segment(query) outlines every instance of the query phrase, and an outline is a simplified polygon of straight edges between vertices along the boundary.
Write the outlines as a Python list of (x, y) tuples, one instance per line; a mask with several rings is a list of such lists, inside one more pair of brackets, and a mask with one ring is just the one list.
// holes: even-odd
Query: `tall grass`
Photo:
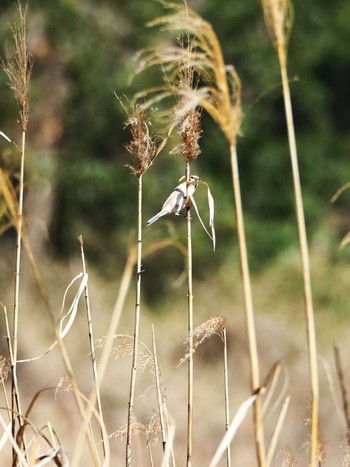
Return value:
[[(242, 204), (236, 144), (241, 122), (241, 82), (235, 69), (231, 66), (226, 66), (218, 39), (210, 24), (185, 5), (166, 3), (171, 12), (166, 16), (159, 18), (151, 23), (173, 31), (185, 30), (191, 42), (189, 48), (179, 47), (169, 47), (164, 50), (148, 51), (140, 58), (140, 67), (144, 68), (155, 65), (161, 65), (170, 76), (174, 76), (174, 69), (184, 67), (194, 68), (203, 84), (199, 89), (179, 89), (187, 103), (185, 109), (200, 106), (208, 112), (220, 127), (229, 145), (231, 162), (235, 209), (240, 256), (240, 261), (243, 285), (246, 324), (249, 348), (251, 388), (252, 393), (258, 394), (260, 389), (260, 377), (252, 294)], [(254, 419), (257, 455), (259, 465), (265, 465), (265, 444), (260, 397), (254, 402)]]
[[(88, 462), (93, 466), (137, 465), (142, 450), (148, 453), (145, 465), (175, 466), (175, 431), (180, 430), (167, 407), (161, 367), (162, 356), (158, 355), (154, 325), (151, 332), (152, 350), (140, 340), (141, 326), (143, 259), (161, 249), (176, 247), (185, 261), (187, 319), (186, 352), (180, 363), (187, 363), (186, 435), (177, 437), (189, 467), (195, 463), (196, 451), (195, 410), (196, 406), (194, 368), (199, 346), (216, 334), (222, 339), (223, 351), (219, 351), (223, 368), (222, 397), (224, 408), (208, 403), (208, 410), (217, 421), (218, 413), (223, 412), (222, 439), (214, 455), (204, 461), (213, 467), (226, 455), (226, 466), (244, 465), (245, 459), (231, 457), (230, 447), (244, 419), (252, 407), (256, 457), (258, 466), (271, 466), (277, 453), (284, 457), (283, 465), (296, 466), (296, 457), (288, 444), (278, 449), (278, 442), (286, 424), (290, 397), (283, 392), (274, 400), (282, 367), (276, 363), (262, 383), (260, 375), (260, 356), (258, 351), (239, 171), (237, 143), (242, 117), (241, 100), (241, 83), (235, 68), (225, 65), (219, 42), (210, 24), (186, 6), (169, 3), (170, 14), (152, 22), (172, 30), (185, 30), (185, 36), (176, 46), (141, 54), (142, 66), (161, 65), (166, 74), (166, 86), (155, 89), (152, 97), (141, 105), (126, 109), (131, 136), (127, 149), (132, 159), (129, 167), (136, 178), (137, 206), (136, 227), (136, 241), (129, 251), (120, 282), (117, 297), (107, 323), (106, 335), (100, 340), (102, 352), (98, 359), (93, 316), (90, 309), (90, 296), (83, 238), (79, 236), (82, 271), (70, 284), (64, 295), (61, 316), (57, 325), (49, 312), (55, 343), (40, 357), (22, 360), (30, 369), (31, 361), (43, 359), (54, 348), (59, 350), (80, 422), (69, 459), (51, 421), (38, 428), (32, 420), (33, 409), (40, 406), (42, 394), (51, 391), (51, 387), (42, 389), (33, 394), (26, 410), (21, 407), (17, 366), (18, 362), (18, 330), (22, 313), (20, 298), (22, 244), (27, 251), (46, 309), (51, 310), (26, 234), (23, 210), (24, 200), (26, 138), (29, 116), (28, 93), (33, 61), (27, 47), (26, 18), (27, 10), (18, 5), (19, 22), (13, 29), (14, 47), (2, 64), (18, 104), (21, 135), (20, 153), (18, 187), (16, 192), (6, 172), (0, 169), (0, 192), (10, 220), (6, 228), (13, 226), (16, 230), (14, 297), (12, 328), (4, 305), (3, 310), (9, 359), (0, 356), (0, 373), (6, 417), (1, 416), (0, 461), (5, 444), (12, 453), (12, 467), (40, 466), (50, 462), (55, 465), (78, 467)], [(200, 156), (201, 119), (204, 108), (221, 128), (229, 146), (237, 232), (238, 236), (249, 358), (250, 394), (240, 405), (231, 419), (229, 377), (233, 371), (229, 363), (229, 320), (223, 317), (213, 317), (195, 327), (195, 292), (192, 231), (195, 225), (191, 216), (193, 201), (191, 186), (198, 181), (192, 178), (192, 162)], [(291, 26), (291, 5), (286, 1), (263, 0), (265, 18), (279, 57), (290, 147), (303, 272), (312, 401), (310, 465), (315, 466), (324, 463), (324, 447), (319, 434), (318, 370), (309, 260), (290, 93), (288, 82), (286, 49)], [(172, 237), (143, 244), (143, 179), (175, 128), (178, 128), (180, 143), (171, 151), (182, 156), (187, 189), (185, 200), (186, 240), (179, 240)], [(125, 437), (125, 458), (112, 458), (111, 441), (114, 433), (108, 435), (108, 425), (113, 417), (104, 410), (102, 386), (115, 343), (121, 336), (117, 332), (134, 273), (136, 290), (132, 324), (133, 332), (121, 339), (122, 353), (130, 358), (130, 378), (125, 397), (126, 424), (116, 431), (118, 437)], [(80, 297), (85, 294), (87, 337), (92, 367), (92, 381), (79, 381), (64, 339), (74, 321), (73, 317), (67, 319), (72, 323), (62, 332), (62, 322), (68, 316), (76, 316)], [(153, 410), (148, 423), (143, 423), (136, 414), (136, 388), (142, 370), (151, 371), (157, 408)], [(174, 97), (175, 105), (168, 114), (170, 128), (163, 139), (154, 138), (151, 131), (152, 125), (144, 109), (166, 97)], [(346, 380), (339, 350), (335, 347), (335, 357), (346, 429), (350, 426)], [(271, 402), (280, 402), (269, 443), (266, 448), (264, 430)], [(82, 277), (82, 282), (69, 311), (65, 314), (67, 292), (76, 279)], [(155, 460), (152, 439), (162, 439), (158, 465)], [(174, 338), (172, 329), (167, 329), (160, 339), (169, 340)], [(344, 465), (349, 465), (349, 435), (344, 455)], [(5, 382), (10, 372), (12, 377), (10, 394)], [(82, 390), (86, 383), (91, 387), (89, 398)], [(261, 396), (268, 386), (270, 390), (262, 405)], [(177, 381), (169, 390), (178, 392)], [(141, 434), (145, 442), (143, 446), (137, 436)], [(152, 386), (144, 393), (144, 400), (151, 391)], [(0, 136), (11, 142), (1, 131)], [(117, 381), (119, 373), (112, 373)], [(47, 416), (43, 408), (41, 416)]]
[(296, 139), (291, 98), (287, 68), (287, 49), (293, 21), (293, 13), (291, 0), (262, 0), (265, 19), (266, 24), (276, 50), (280, 67), (289, 145), (294, 187), (298, 230), (301, 256), (306, 318), (307, 339), (309, 354), (310, 382), (312, 397), (311, 430), (311, 441), (310, 466), (316, 467), (319, 462), (318, 436), (319, 430), (319, 398), (318, 365), (315, 324), (312, 293), (310, 266), (309, 253), (305, 221), (297, 151)]
[[(7, 50), (6, 60), (1, 64), (8, 77), (10, 86), (13, 92), (19, 108), (18, 121), (21, 129), (20, 162), (20, 169), (18, 199), (18, 208), (15, 221), (17, 233), (15, 270), (14, 301), (12, 327), (11, 351), (12, 369), (11, 373), (12, 377), (12, 401), (11, 406), (12, 412), (12, 436), (14, 436), (16, 431), (15, 420), (15, 413), (21, 414), (17, 377), (18, 332), (18, 328), (20, 307), (20, 279), (23, 224), (24, 182), (26, 138), (29, 116), (29, 87), (33, 64), (32, 56), (29, 54), (26, 26), (26, 22), (27, 8), (23, 9), (20, 3), (18, 3), (18, 21), (12, 28), (13, 43), (12, 48)], [(18, 418), (19, 426), (21, 426), (20, 416)]]
[(128, 414), (126, 444), (126, 467), (131, 466), (131, 442), (134, 419), (134, 406), (137, 365), (140, 323), (141, 301), (142, 254), (142, 232), (143, 228), (142, 221), (142, 185), (143, 177), (153, 162), (158, 152), (157, 146), (150, 136), (149, 128), (144, 113), (141, 108), (137, 107), (129, 118), (129, 124), (131, 128), (132, 140), (127, 147), (133, 158), (134, 164), (129, 166), (137, 178), (137, 251), (136, 274), (136, 294), (135, 309), (134, 332), (133, 348), (131, 369), (130, 386), (128, 408)]

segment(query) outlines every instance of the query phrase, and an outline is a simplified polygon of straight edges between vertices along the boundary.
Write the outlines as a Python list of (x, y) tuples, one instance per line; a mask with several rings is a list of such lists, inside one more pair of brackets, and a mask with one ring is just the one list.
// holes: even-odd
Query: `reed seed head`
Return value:
[(202, 113), (200, 108), (188, 104), (191, 97), (191, 91), (195, 91), (197, 86), (194, 82), (194, 70), (191, 68), (187, 68), (184, 63), (180, 68), (179, 79), (177, 87), (178, 103), (175, 108), (175, 122), (178, 122), (179, 130), (181, 141), (172, 151), (172, 153), (181, 154), (185, 159), (187, 163), (190, 163), (198, 157), (201, 153), (199, 142), (202, 133), (201, 122)]
[[(219, 335), (222, 340), (224, 340), (223, 334), (226, 327), (226, 318), (222, 317), (213, 317), (211, 318), (194, 329), (192, 336), (192, 348), (188, 348), (186, 354), (180, 362), (180, 365), (187, 360), (190, 356), (194, 354), (199, 346), (208, 338), (215, 334)], [(188, 346), (190, 340), (188, 337), (185, 342)]]
[(150, 124), (147, 120), (143, 109), (138, 104), (130, 115), (127, 123), (130, 128), (132, 138), (130, 142), (126, 147), (127, 151), (130, 153), (134, 163), (127, 165), (136, 176), (139, 177), (145, 173), (152, 164), (155, 158), (159, 153), (157, 144), (150, 134), (149, 128)]
[(28, 49), (26, 24), (27, 6), (23, 9), (19, 1), (18, 4), (18, 13), (19, 17), (18, 21), (12, 28), (13, 44), (11, 49), (7, 48), (5, 61), (0, 62), (9, 79), (9, 84), (14, 93), (17, 102), (19, 107), (19, 122), (22, 130), (26, 132), (27, 128), (29, 115), (29, 99), (28, 95), (29, 89), (29, 85), (33, 67), (33, 58)]
[(272, 41), (280, 56), (286, 58), (286, 52), (292, 28), (294, 16), (292, 4), (290, 0), (262, 0), (264, 15), (266, 26)]
[(155, 65), (160, 65), (165, 72), (170, 91), (174, 91), (174, 83), (179, 70), (184, 67), (195, 70), (201, 81), (202, 85), (196, 89), (192, 90), (188, 97), (186, 108), (190, 106), (194, 109), (199, 106), (203, 107), (219, 125), (230, 145), (234, 145), (238, 134), (242, 118), (241, 105), (241, 83), (237, 73), (232, 66), (226, 66), (219, 41), (211, 25), (186, 5), (171, 3), (164, 3), (171, 13), (155, 20), (150, 24), (160, 26), (164, 29), (176, 31), (186, 30), (187, 46), (183, 48), (181, 44), (177, 47), (172, 46), (161, 49), (149, 50), (140, 55), (139, 70)]

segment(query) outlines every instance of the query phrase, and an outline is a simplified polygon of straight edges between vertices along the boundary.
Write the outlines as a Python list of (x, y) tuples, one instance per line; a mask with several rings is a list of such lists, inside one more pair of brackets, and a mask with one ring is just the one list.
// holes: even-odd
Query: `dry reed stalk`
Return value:
[(12, 420), (11, 409), (11, 405), (8, 399), (5, 383), (7, 379), (8, 375), (11, 370), (13, 357), (12, 356), (11, 338), (10, 333), (9, 323), (7, 314), (7, 310), (5, 306), (2, 306), (4, 313), (5, 324), (6, 330), (6, 338), (8, 347), (9, 355), (10, 356), (9, 361), (3, 357), (1, 357), (1, 380), (3, 391), (5, 401), (5, 405), (8, 412), (9, 419), (10, 423)]
[(138, 347), (140, 319), (141, 299), (141, 288), (142, 260), (142, 182), (143, 178), (141, 174), (137, 179), (138, 183), (137, 189), (138, 195), (138, 217), (137, 223), (138, 227), (137, 232), (137, 254), (136, 277), (136, 295), (135, 312), (134, 331), (133, 350), (131, 371), (128, 407), (127, 436), (126, 443), (126, 466), (131, 467), (131, 443), (134, 403), (137, 366)]
[[(166, 16), (156, 19), (150, 25), (161, 25), (164, 29), (175, 30), (186, 30), (190, 46), (186, 48), (180, 47), (169, 47), (162, 50), (147, 51), (140, 55), (140, 70), (155, 65), (161, 65), (170, 80), (180, 66), (195, 69), (203, 85), (197, 89), (179, 89), (181, 95), (187, 99), (186, 104), (183, 108), (182, 115), (200, 105), (209, 113), (222, 130), (228, 142), (230, 149), (234, 198), (240, 255), (240, 261), (244, 296), (246, 324), (249, 348), (251, 392), (260, 395), (260, 380), (254, 313), (244, 223), (239, 177), (236, 146), (236, 141), (240, 126), (242, 114), (241, 107), (241, 84), (238, 76), (234, 68), (225, 64), (220, 44), (212, 26), (192, 10), (185, 5), (170, 3), (164, 3), (172, 12)], [(265, 445), (260, 396), (254, 402), (254, 422), (257, 457), (259, 466), (265, 466)], [(163, 95), (169, 95), (163, 91)], [(173, 93), (174, 88), (170, 86)]]
[(134, 330), (134, 345), (132, 359), (128, 408), (127, 434), (126, 441), (126, 466), (131, 467), (131, 442), (135, 393), (136, 377), (140, 321), (141, 303), (141, 287), (142, 265), (142, 186), (143, 176), (152, 164), (159, 152), (156, 144), (150, 135), (148, 123), (145, 115), (143, 111), (140, 107), (135, 107), (129, 118), (129, 124), (131, 128), (132, 141), (126, 146), (133, 159), (134, 164), (128, 166), (137, 177), (138, 208), (137, 213), (137, 249), (136, 272), (136, 296), (135, 307)]
[(348, 432), (350, 432), (350, 415), (348, 399), (346, 384), (345, 383), (343, 367), (341, 359), (340, 350), (338, 346), (334, 345), (333, 348), (336, 368), (341, 395), (343, 408), (343, 412)]
[[(191, 164), (201, 153), (199, 141), (202, 132), (201, 125), (201, 112), (195, 108), (188, 108), (188, 99), (187, 95), (194, 86), (194, 72), (192, 67), (188, 68), (185, 64), (180, 64), (177, 94), (179, 98), (174, 114), (175, 124), (179, 122), (179, 132), (181, 139), (181, 143), (172, 151), (179, 154), (185, 159), (185, 178), (187, 182), (186, 189), (186, 201), (187, 249), (186, 263), (187, 281), (187, 324), (188, 346), (191, 350), (193, 346), (193, 324), (194, 320), (193, 291), (192, 227), (192, 219), (190, 210), (191, 206), (191, 200), (189, 194), (189, 188), (191, 184)], [(193, 377), (194, 373), (193, 358), (193, 352), (190, 351), (187, 363), (187, 450), (186, 463), (187, 467), (192, 466), (193, 440)], [(191, 54), (190, 43), (186, 53)], [(188, 109), (185, 113), (184, 114), (184, 109)]]
[[(98, 413), (102, 424), (104, 423), (102, 407), (100, 392), (97, 376), (97, 367), (93, 333), (92, 320), (90, 305), (88, 285), (86, 283), (85, 292), (85, 302), (87, 317), (88, 331), (90, 350), (93, 377), (96, 396), (96, 400)], [(82, 264), (83, 266), (83, 274), (86, 275), (86, 267), (83, 238), (80, 234), (78, 238), (80, 244)], [(103, 452), (104, 456), (106, 455), (106, 444), (107, 440), (103, 436), (103, 431), (101, 427), (101, 432)]]
[[(83, 439), (86, 437), (92, 460), (92, 465), (99, 467), (101, 466), (96, 450), (96, 443), (90, 430), (90, 417), (94, 409), (91, 403), (86, 410), (84, 403), (84, 397), (79, 390), (69, 356), (61, 338), (57, 334), (58, 345), (60, 350), (70, 383), (71, 383), (74, 397), (76, 402), (80, 417), (82, 418), (82, 427)], [(73, 457), (71, 465), (72, 467), (80, 465), (76, 461), (75, 455)], [(74, 452), (76, 455), (77, 446)]]
[[(228, 360), (227, 343), (226, 320), (225, 321), (225, 325), (223, 328), (223, 337), (224, 359), (224, 378), (225, 400), (225, 427), (227, 433), (230, 423), (229, 399), (229, 395), (228, 368)], [(230, 445), (228, 445), (226, 459), (227, 463), (227, 467), (231, 467), (231, 456)]]
[(270, 441), (269, 448), (267, 454), (266, 466), (268, 467), (272, 464), (275, 454), (277, 444), (279, 436), (281, 432), (286, 415), (288, 409), (291, 396), (288, 396), (285, 400), (279, 413), (275, 427)]
[[(14, 436), (16, 430), (15, 423), (15, 411), (21, 414), (17, 378), (18, 327), (19, 317), (19, 301), (20, 281), (21, 259), (22, 237), (23, 213), (24, 183), (25, 154), (26, 144), (26, 136), (29, 114), (29, 99), (28, 95), (30, 79), (33, 65), (32, 57), (29, 52), (27, 38), (26, 23), (27, 7), (23, 10), (21, 5), (18, 1), (18, 19), (16, 24), (12, 28), (13, 49), (6, 52), (6, 61), (2, 62), (2, 66), (9, 79), (9, 85), (13, 92), (19, 108), (19, 116), (18, 120), (21, 128), (21, 149), (18, 208), (16, 219), (17, 234), (15, 272), (14, 297), (12, 340), (12, 350), (13, 354), (12, 371), (12, 435)], [(18, 423), (21, 424), (19, 416)]]
[[(163, 453), (166, 449), (166, 442), (167, 436), (165, 420), (164, 411), (163, 397), (161, 389), (160, 381), (160, 377), (158, 364), (158, 360), (156, 346), (154, 327), (152, 323), (152, 344), (153, 348), (154, 370), (156, 383), (156, 387), (158, 406), (160, 422), (162, 438), (162, 443)], [(168, 463), (167, 466), (168, 467)]]
[[(113, 343), (112, 336), (115, 335), (120, 319), (130, 285), (136, 260), (135, 248), (129, 252), (124, 269), (116, 301), (113, 310), (112, 315), (107, 333), (107, 339), (98, 363), (98, 385), (101, 386), (106, 370), (109, 357)], [(88, 400), (88, 405), (85, 418), (77, 435), (75, 445), (75, 449), (73, 454), (72, 467), (77, 467), (80, 465), (80, 461), (85, 434), (93, 412), (93, 408), (96, 402), (96, 392), (93, 390)]]
[[(224, 401), (225, 409), (225, 430), (228, 431), (230, 425), (229, 404), (228, 370), (227, 347), (226, 318), (220, 317), (212, 317), (207, 321), (198, 326), (192, 331), (192, 335), (187, 337), (186, 343), (188, 347), (188, 349), (184, 357), (181, 359), (180, 364), (187, 360), (188, 362), (193, 356), (197, 349), (203, 342), (214, 334), (216, 334), (223, 340), (224, 356), (224, 393), (225, 403)], [(230, 444), (227, 445), (226, 453), (227, 467), (231, 466)]]
[[(192, 245), (191, 222), (191, 218), (190, 209), (188, 209), (186, 218), (187, 224), (187, 298), (188, 340), (189, 349), (191, 349), (193, 345), (193, 291), (192, 268)], [(187, 376), (187, 455), (186, 466), (190, 467), (192, 464), (193, 436), (193, 354), (191, 351), (188, 359)], [(190, 163), (186, 161), (186, 179), (188, 183), (190, 179)]]
[(301, 186), (294, 123), (287, 68), (287, 48), (292, 27), (293, 17), (292, 4), (290, 0), (262, 0), (265, 22), (278, 56), (281, 75), (289, 144), (295, 195), (297, 222), (300, 247), (303, 279), (307, 337), (309, 356), (310, 380), (312, 399), (311, 422), (311, 442), (310, 463), (311, 467), (316, 467), (318, 462), (319, 402), (318, 364), (314, 312), (313, 305), (309, 255)]

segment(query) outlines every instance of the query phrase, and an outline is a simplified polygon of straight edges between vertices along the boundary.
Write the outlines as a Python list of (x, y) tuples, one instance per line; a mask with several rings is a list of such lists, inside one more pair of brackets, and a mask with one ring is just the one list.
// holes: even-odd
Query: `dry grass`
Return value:
[[(15, 55), (4, 66), (19, 106), (19, 119), (22, 133), (20, 191), (14, 190), (7, 172), (0, 170), (0, 191), (7, 220), (6, 227), (17, 231), (14, 309), (12, 329), (9, 323), (6, 306), (2, 309), (8, 349), (0, 354), (0, 376), (3, 392), (0, 417), (1, 432), (0, 451), (1, 465), (24, 466), (42, 465), (46, 462), (58, 466), (98, 466), (121, 465), (134, 466), (217, 465), (217, 446), (223, 446), (220, 456), (226, 452), (225, 465), (291, 466), (330, 462), (334, 465), (349, 465), (348, 375), (339, 351), (335, 349), (336, 373), (326, 363), (330, 340), (348, 341), (348, 331), (319, 300), (319, 312), (329, 322), (319, 325), (326, 357), (318, 370), (315, 329), (311, 297), (309, 255), (303, 226), (302, 199), (297, 179), (298, 220), (303, 261), (308, 339), (306, 343), (299, 323), (303, 296), (299, 289), (299, 268), (295, 252), (287, 254), (258, 277), (250, 278), (239, 178), (236, 144), (242, 116), (240, 80), (234, 68), (225, 65), (219, 42), (210, 24), (184, 5), (169, 3), (169, 14), (152, 23), (174, 31), (185, 29), (186, 34), (176, 47), (141, 54), (143, 68), (160, 63), (167, 74), (168, 86), (157, 90), (146, 104), (127, 111), (131, 140), (127, 148), (133, 158), (129, 167), (137, 179), (138, 208), (136, 241), (129, 251), (117, 284), (106, 285), (94, 271), (87, 272), (82, 237), (79, 237), (81, 261), (59, 270), (57, 265), (45, 265), (46, 292), (22, 222), (25, 139), (29, 115), (28, 94), (32, 63), (26, 44), (25, 12), (19, 4), (19, 25), (13, 29)], [(186, 179), (190, 187), (191, 163), (200, 156), (201, 118), (203, 111), (207, 111), (219, 125), (230, 146), (241, 272), (241, 277), (234, 257), (228, 259), (206, 283), (196, 283), (192, 264), (191, 203), (187, 192), (187, 239), (165, 239), (142, 247), (142, 180), (169, 139), (170, 133), (177, 127), (181, 140), (173, 151), (183, 155)], [(156, 252), (165, 256), (167, 247), (175, 247), (184, 258), (187, 281), (186, 291), (174, 289), (161, 301), (167, 312), (163, 317), (155, 315), (142, 300), (141, 278), (146, 257)], [(286, 78), (286, 52), (291, 26), (291, 8), (289, 2), (265, 0), (264, 5), (265, 20), (280, 59), (283, 83)], [(310, 254), (317, 266), (318, 287), (347, 300), (346, 286), (339, 288), (339, 276), (348, 284), (350, 277), (348, 266), (334, 267), (316, 244)], [(147, 112), (157, 93), (157, 100), (174, 95), (176, 103), (171, 112), (171, 124), (163, 139), (152, 137)], [(63, 334), (53, 320), (51, 309), (58, 309), (63, 295), (62, 315), (75, 317)], [(33, 273), (40, 293), (20, 278)], [(292, 157), (296, 150), (294, 132), (288, 125)], [(85, 294), (86, 317), (80, 316), (79, 298)], [(22, 240), (30, 261), (24, 268), (21, 259)], [(12, 288), (11, 271), (6, 270), (5, 288)], [(130, 289), (135, 272), (136, 300), (131, 299)], [(70, 289), (76, 278), (83, 278), (77, 293)], [(253, 294), (258, 308), (270, 312), (254, 315)], [(244, 418), (254, 402), (253, 422)], [(243, 281), (243, 296), (231, 285), (239, 283)], [(305, 365), (305, 354), (309, 354), (310, 372)], [(19, 284), (23, 297), (19, 314)], [(291, 107), (286, 99), (287, 121)], [(307, 390), (311, 379), (311, 402)], [(12, 388), (8, 387), (9, 374), (12, 379)], [(48, 323), (42, 329), (43, 315)], [(266, 376), (261, 384), (260, 372)], [(329, 277), (331, 266), (335, 272)], [(134, 314), (125, 311), (134, 308)]]

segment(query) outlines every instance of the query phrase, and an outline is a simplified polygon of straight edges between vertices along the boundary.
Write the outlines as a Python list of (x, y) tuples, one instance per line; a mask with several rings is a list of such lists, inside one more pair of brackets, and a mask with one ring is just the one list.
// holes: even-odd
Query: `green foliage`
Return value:
[[(124, 147), (130, 136), (124, 125), (126, 115), (113, 94), (130, 97), (136, 92), (162, 81), (159, 70), (150, 70), (129, 83), (134, 68), (133, 57), (138, 50), (168, 39), (157, 30), (147, 28), (146, 23), (163, 13), (161, 4), (150, 0), (141, 5), (135, 0), (126, 2), (104, 1), (97, 4), (92, 2), (31, 0), (29, 7), (29, 29), (35, 60), (31, 100), (32, 117), (29, 124), (29, 137), (34, 148), (41, 146), (41, 115), (45, 115), (48, 95), (56, 94), (55, 118), (61, 130), (58, 137), (46, 149), (56, 161), (57, 171), (54, 176), (55, 196), (53, 222), (50, 229), (55, 253), (69, 255), (76, 250), (76, 234), (82, 232), (90, 249), (90, 259), (105, 271), (113, 270), (115, 257), (123, 251), (135, 224), (136, 180), (124, 166), (128, 159)], [(244, 117), (238, 151), (242, 188), (243, 206), (249, 219), (248, 240), (254, 269), (259, 270), (264, 264), (297, 240), (294, 224), (294, 206), (283, 104), (277, 59), (264, 25), (261, 7), (251, 0), (233, 2), (224, 0), (218, 9), (215, 2), (200, 2), (199, 13), (211, 22), (222, 44), (226, 63), (234, 64), (242, 80)], [(289, 48), (289, 74), (292, 78), (291, 86), (307, 222), (309, 233), (315, 232), (335, 208), (328, 203), (335, 190), (349, 180), (348, 157), (348, 81), (350, 62), (348, 51), (350, 7), (345, 0), (333, 4), (325, 1), (311, 4), (295, 0), (295, 20)], [(234, 243), (233, 204), (228, 148), (223, 136), (210, 119), (205, 116), (201, 156), (194, 169), (204, 180), (208, 180), (216, 202), (216, 223), (218, 231), (218, 247), (215, 255), (210, 255), (210, 264), (219, 264)], [(182, 161), (176, 156), (170, 156), (169, 152), (176, 142), (173, 138), (145, 178), (144, 215), (147, 219), (158, 209), (183, 172)], [(0, 78), (1, 93), (0, 106), (1, 130), (14, 134), (15, 106), (2, 72)], [(211, 246), (198, 223), (195, 227), (194, 260), (202, 274), (210, 271), (210, 266), (204, 263)], [(0, 32), (2, 57), (15, 9), (13, 2), (3, 2)], [(166, 261), (157, 262), (158, 267), (166, 269)], [(181, 229), (176, 218), (176, 229)], [(204, 202), (200, 212), (205, 212)]]

